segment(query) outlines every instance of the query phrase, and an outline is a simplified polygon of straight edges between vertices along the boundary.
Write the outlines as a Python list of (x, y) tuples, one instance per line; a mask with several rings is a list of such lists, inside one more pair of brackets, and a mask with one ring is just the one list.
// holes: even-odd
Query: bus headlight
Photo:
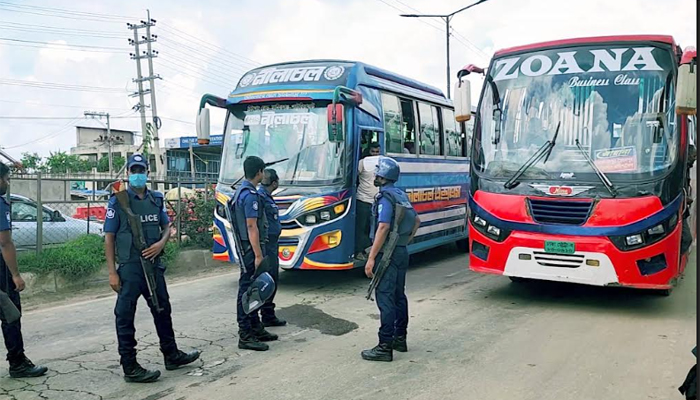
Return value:
[(307, 226), (312, 226), (321, 223), (332, 221), (344, 215), (348, 208), (349, 202), (349, 198), (340, 202), (321, 208), (303, 214), (296, 220), (301, 224)]
[(676, 212), (668, 218), (660, 223), (633, 234), (621, 236), (610, 236), (609, 238), (614, 245), (621, 251), (628, 251), (638, 249), (650, 245), (659, 241), (666, 237), (674, 231), (678, 222), (678, 214)]
[(481, 233), (491, 239), (498, 242), (502, 242), (510, 235), (511, 231), (501, 228), (489, 223), (483, 218), (477, 215), (470, 210), (469, 211), (469, 217), (474, 228)]

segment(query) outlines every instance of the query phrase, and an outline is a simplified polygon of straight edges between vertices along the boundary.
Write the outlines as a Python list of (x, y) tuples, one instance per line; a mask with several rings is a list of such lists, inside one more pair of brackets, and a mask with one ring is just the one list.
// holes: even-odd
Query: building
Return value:
[(221, 163), (222, 151), (223, 135), (212, 135), (210, 138), (210, 144), (205, 146), (198, 145), (196, 136), (191, 136), (175, 138), (169, 138), (163, 140), (166, 151), (166, 166), (168, 179), (192, 180), (193, 176), (196, 181), (204, 180), (211, 182), (217, 182)]
[[(71, 148), (70, 154), (79, 156), (84, 159), (94, 162), (98, 162), (101, 158), (109, 156), (109, 146), (107, 130), (104, 126), (97, 121), (87, 120), (76, 126), (76, 146)], [(140, 143), (137, 144), (135, 132), (111, 128), (110, 130), (113, 139), (112, 144), (112, 153), (113, 157), (122, 157), (126, 159), (133, 154), (140, 151)], [(151, 155), (150, 164), (151, 172), (156, 172), (155, 157)]]

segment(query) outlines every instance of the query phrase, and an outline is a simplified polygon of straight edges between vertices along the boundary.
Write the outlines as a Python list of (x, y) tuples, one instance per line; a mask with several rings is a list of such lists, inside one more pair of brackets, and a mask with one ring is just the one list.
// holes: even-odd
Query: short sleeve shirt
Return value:
[(378, 223), (391, 223), (393, 215), (393, 209), (391, 201), (385, 196), (383, 196), (379, 199), (377, 212), (378, 216)]
[(259, 216), (259, 209), (263, 206), (260, 202), (258, 194), (255, 188), (251, 183), (246, 180), (242, 183), (243, 191), (240, 196), (239, 201), (243, 206), (244, 214), (246, 219), (251, 218), (257, 219)]

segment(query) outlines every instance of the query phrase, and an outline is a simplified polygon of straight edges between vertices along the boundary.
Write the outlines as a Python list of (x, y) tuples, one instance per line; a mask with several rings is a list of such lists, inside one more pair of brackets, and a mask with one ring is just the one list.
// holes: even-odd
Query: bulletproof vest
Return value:
[[(133, 198), (131, 193), (129, 194), (130, 202), (130, 207), (134, 214), (138, 215), (141, 221), (144, 237), (148, 247), (159, 241), (161, 237), (160, 218), (161, 211), (163, 207), (163, 198), (159, 196), (155, 196), (149, 191), (143, 200), (138, 200)], [(119, 206), (119, 228), (116, 234), (116, 253), (118, 263), (122, 264), (132, 262), (139, 262), (140, 258), (140, 254), (135, 244), (136, 239), (133, 236), (126, 212)]]
[(257, 197), (258, 207), (257, 225), (259, 233), (259, 239), (261, 244), (266, 242), (267, 238), (267, 234), (268, 222), (264, 211), (265, 209), (264, 200), (252, 186), (244, 185), (240, 185), (236, 191), (231, 202), (233, 210), (233, 216), (235, 219), (235, 224), (233, 228), (234, 234), (238, 234), (241, 242), (249, 242), (248, 232), (246, 222), (245, 210), (243, 205), (247, 196), (253, 196)]
[[(382, 187), (376, 197), (372, 210), (373, 222), (371, 229), (370, 237), (373, 239), (379, 223), (378, 220), (379, 215), (378, 210), (379, 199), (386, 197), (390, 202), (393, 209), (392, 218), (396, 218), (396, 205), (398, 204), (405, 208), (405, 214), (398, 228), (399, 238), (397, 246), (407, 246), (414, 225), (415, 219), (417, 214), (405, 193), (397, 187)], [(395, 221), (393, 219), (390, 227), (393, 227)]]

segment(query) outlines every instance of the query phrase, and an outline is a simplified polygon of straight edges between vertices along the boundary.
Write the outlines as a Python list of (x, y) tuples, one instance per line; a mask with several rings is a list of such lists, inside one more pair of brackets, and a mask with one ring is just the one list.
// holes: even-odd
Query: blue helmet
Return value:
[(393, 159), (389, 157), (380, 157), (377, 165), (375, 169), (375, 175), (386, 179), (394, 182), (398, 181), (400, 173), (400, 168), (397, 162)]
[(245, 313), (249, 314), (259, 309), (264, 305), (266, 301), (270, 299), (275, 290), (276, 285), (271, 275), (267, 272), (263, 272), (254, 280), (248, 290), (242, 295), (242, 305)]

